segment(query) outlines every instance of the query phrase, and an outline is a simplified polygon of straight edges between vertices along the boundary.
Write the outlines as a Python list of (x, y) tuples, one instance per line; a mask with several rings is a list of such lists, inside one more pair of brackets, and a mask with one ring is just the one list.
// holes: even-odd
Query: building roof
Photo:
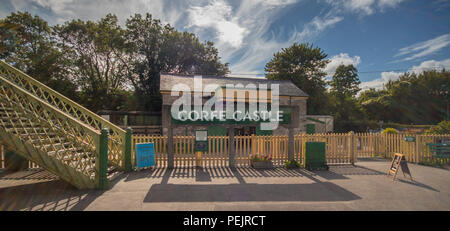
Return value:
[[(224, 87), (228, 84), (241, 84), (244, 86), (251, 83), (255, 84), (258, 88), (258, 84), (267, 84), (269, 89), (270, 89), (271, 84), (279, 84), (279, 96), (294, 96), (309, 97), (306, 93), (300, 89), (289, 80), (269, 80), (265, 78), (246, 78), (236, 77), (214, 76), (202, 76), (202, 82), (203, 86), (210, 84), (217, 84), (222, 87)], [(183, 83), (187, 85), (190, 89), (194, 89), (194, 76), (192, 75), (161, 74), (160, 81), (160, 91), (171, 91), (174, 85), (179, 83)]]

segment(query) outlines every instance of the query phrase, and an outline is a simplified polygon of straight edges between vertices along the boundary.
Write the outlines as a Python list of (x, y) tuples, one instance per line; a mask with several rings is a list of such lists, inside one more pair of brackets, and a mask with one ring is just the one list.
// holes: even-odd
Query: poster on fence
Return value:
[(155, 157), (154, 144), (153, 142), (151, 143), (146, 143), (136, 144), (135, 147), (135, 160), (137, 169), (145, 168), (148, 167), (155, 166)]

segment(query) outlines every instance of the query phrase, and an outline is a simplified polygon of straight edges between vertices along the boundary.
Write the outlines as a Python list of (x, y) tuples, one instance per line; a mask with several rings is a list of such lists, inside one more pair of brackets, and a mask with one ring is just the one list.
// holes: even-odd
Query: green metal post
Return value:
[(131, 158), (132, 148), (132, 130), (131, 128), (127, 128), (126, 131), (126, 135), (125, 146), (126, 144), (125, 151), (125, 171), (127, 172), (131, 172), (132, 170)]
[(108, 185), (107, 173), (108, 157), (108, 130), (105, 128), (101, 130), (100, 140), (99, 165), (99, 177), (98, 188), (103, 190), (107, 189)]

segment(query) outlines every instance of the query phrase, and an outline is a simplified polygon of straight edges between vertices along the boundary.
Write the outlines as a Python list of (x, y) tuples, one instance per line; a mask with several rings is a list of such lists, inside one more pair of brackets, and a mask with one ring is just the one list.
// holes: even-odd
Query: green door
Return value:
[(226, 136), (227, 134), (227, 129), (225, 127), (210, 125), (212, 126), (208, 126), (208, 136)]
[(308, 169), (321, 169), (323, 168), (327, 169), (326, 161), (326, 157), (325, 142), (306, 142), (305, 145), (306, 145), (305, 149), (306, 153), (305, 154), (305, 167)]

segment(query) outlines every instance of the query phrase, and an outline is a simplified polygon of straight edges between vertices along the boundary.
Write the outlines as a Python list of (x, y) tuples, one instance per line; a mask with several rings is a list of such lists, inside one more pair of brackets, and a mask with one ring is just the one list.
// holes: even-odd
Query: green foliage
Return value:
[(450, 82), (450, 73), (444, 69), (441, 71), (426, 71), (420, 74), (408, 73), (401, 75), (398, 80), (388, 82), (383, 90), (370, 89), (361, 93), (358, 100), (364, 112), (370, 120), (380, 120), (406, 124), (435, 124), (444, 120), (448, 120), (449, 116)]
[(116, 105), (110, 104), (111, 100), (117, 94), (116, 91), (126, 88), (128, 71), (123, 61), (125, 55), (125, 47), (124, 30), (118, 25), (118, 21), (116, 16), (110, 14), (96, 22), (77, 20), (72, 20), (61, 25), (57, 25), (54, 29), (60, 40), (58, 46), (63, 51), (68, 64), (68, 71), (81, 90), (81, 103), (93, 111), (97, 111), (103, 109), (115, 109)]
[(336, 70), (331, 81), (329, 83), (331, 87), (331, 93), (337, 95), (349, 96), (354, 97), (360, 89), (359, 87), (360, 81), (358, 76), (357, 69), (352, 65), (340, 65)]
[(360, 105), (358, 105), (357, 101), (354, 97), (346, 96), (340, 97), (335, 95), (331, 95), (331, 100), (330, 104), (332, 105), (332, 109), (330, 113), (333, 115), (334, 121), (334, 131), (337, 132), (360, 131), (365, 131), (370, 123), (365, 117), (365, 115), (361, 112)]
[(186, 32), (179, 32), (169, 25), (163, 25), (159, 20), (155, 19), (148, 13), (144, 18), (139, 14), (137, 14), (127, 20), (126, 27), (126, 37), (129, 57), (127, 61), (130, 69), (135, 71), (129, 78), (135, 89), (137, 94), (144, 104), (144, 109), (161, 110), (161, 98), (159, 90), (160, 73), (173, 73), (192, 74), (215, 75), (223, 75), (229, 72), (228, 68), (228, 64), (222, 64), (218, 55), (218, 51), (214, 47), (212, 42), (200, 43), (198, 39), (194, 34)]
[(326, 114), (330, 112), (327, 107), (328, 97), (326, 93), (326, 83), (324, 79), (326, 74), (322, 69), (330, 62), (324, 58), (328, 57), (321, 48), (315, 47), (311, 44), (300, 44), (294, 43), (293, 45), (287, 48), (282, 48), (281, 52), (275, 53), (273, 58), (265, 65), (266, 78), (277, 80), (290, 80), (301, 89), (306, 92), (309, 96), (307, 104), (307, 108), (308, 114)]
[(361, 109), (355, 96), (360, 89), (359, 87), (360, 81), (357, 73), (357, 69), (352, 65), (340, 65), (337, 69), (332, 79), (329, 83), (331, 87), (330, 90), (330, 102), (332, 110), (331, 110), (335, 123), (335, 132), (346, 132), (350, 130), (364, 130), (366, 127), (361, 127), (359, 122), (365, 120), (365, 118), (361, 111)]
[[(160, 73), (202, 74), (207, 75), (222, 75), (229, 72), (227, 63), (223, 64), (213, 43), (209, 42), (200, 42), (197, 36), (191, 33), (178, 31), (169, 25), (165, 25), (148, 14), (144, 16), (137, 14), (128, 19), (124, 28), (118, 25), (117, 17), (110, 14), (97, 21), (74, 20), (52, 27), (40, 17), (17, 11), (0, 20), (0, 58), (61, 93), (95, 111), (100, 109), (115, 110), (161, 110), (161, 96), (159, 92)], [(450, 117), (450, 73), (444, 69), (440, 71), (426, 71), (420, 74), (408, 73), (401, 75), (398, 80), (388, 82), (381, 90), (370, 89), (362, 92), (356, 97), (360, 84), (356, 67), (349, 65), (342, 65), (338, 67), (331, 81), (325, 81), (326, 74), (323, 70), (328, 63), (327, 55), (322, 49), (311, 44), (295, 44), (276, 53), (266, 65), (265, 70), (267, 79), (290, 80), (309, 95), (307, 106), (307, 114), (333, 114), (336, 132), (359, 131), (381, 127), (379, 121), (383, 121), (387, 124), (439, 124), (429, 130), (435, 133), (448, 133), (448, 121)], [(330, 87), (327, 92), (327, 83)]]
[(33, 16), (26, 12), (14, 12), (5, 18), (0, 20), (0, 58), (46, 85), (63, 94), (77, 101), (76, 86), (72, 82), (71, 78), (67, 75), (66, 64), (63, 53), (59, 51), (56, 46), (56, 40), (52, 33), (52, 28), (48, 25), (46, 21), (37, 16)]
[(387, 120), (387, 117), (390, 117), (390, 111), (386, 111), (388, 103), (389, 97), (386, 97), (386, 90), (380, 90), (378, 91), (372, 88), (371, 89), (361, 92), (358, 98), (358, 103), (367, 119), (374, 121), (378, 121)]
[(295, 160), (291, 160), (290, 162), (289, 160), (285, 162), (283, 166), (288, 169), (297, 168), (301, 167), (301, 164)]
[(426, 134), (450, 134), (450, 121), (441, 121), (440, 123), (436, 125), (431, 127), (430, 129), (426, 131)]
[(388, 122), (390, 123), (383, 124), (384, 127), (390, 127), (398, 129), (400, 128), (417, 129), (428, 129), (433, 125), (419, 125), (403, 124)]
[(47, 85), (94, 111), (103, 110), (146, 110), (161, 111), (161, 97), (159, 91), (159, 83), (160, 73), (204, 74), (215, 75), (223, 75), (229, 72), (228, 64), (221, 63), (218, 51), (211, 42), (201, 43), (194, 34), (186, 32), (179, 32), (169, 25), (164, 25), (149, 14), (144, 17), (138, 14), (129, 18), (124, 29), (120, 26), (115, 15), (109, 14), (97, 21), (73, 20), (51, 27), (44, 20), (37, 16), (32, 16), (28, 13), (16, 12), (0, 20), (0, 58)]
[[(266, 65), (265, 70), (267, 79), (286, 80), (290, 80), (309, 95), (307, 103), (307, 114), (330, 114), (334, 116), (335, 131), (340, 132), (346, 132), (350, 130), (365, 131), (369, 122), (363, 113), (362, 108), (355, 97), (359, 89), (360, 81), (358, 77), (357, 70), (353, 65), (342, 65), (338, 67), (331, 81), (328, 82), (324, 81), (326, 74), (322, 69), (330, 62), (324, 59), (328, 56), (323, 50), (310, 44), (300, 44), (294, 43), (291, 47), (283, 49), (275, 54), (273, 58)], [(327, 82), (331, 86), (329, 93), (326, 89)]]
[(382, 133), (383, 134), (397, 134), (399, 133), (396, 129), (392, 128), (387, 128), (383, 130)]

